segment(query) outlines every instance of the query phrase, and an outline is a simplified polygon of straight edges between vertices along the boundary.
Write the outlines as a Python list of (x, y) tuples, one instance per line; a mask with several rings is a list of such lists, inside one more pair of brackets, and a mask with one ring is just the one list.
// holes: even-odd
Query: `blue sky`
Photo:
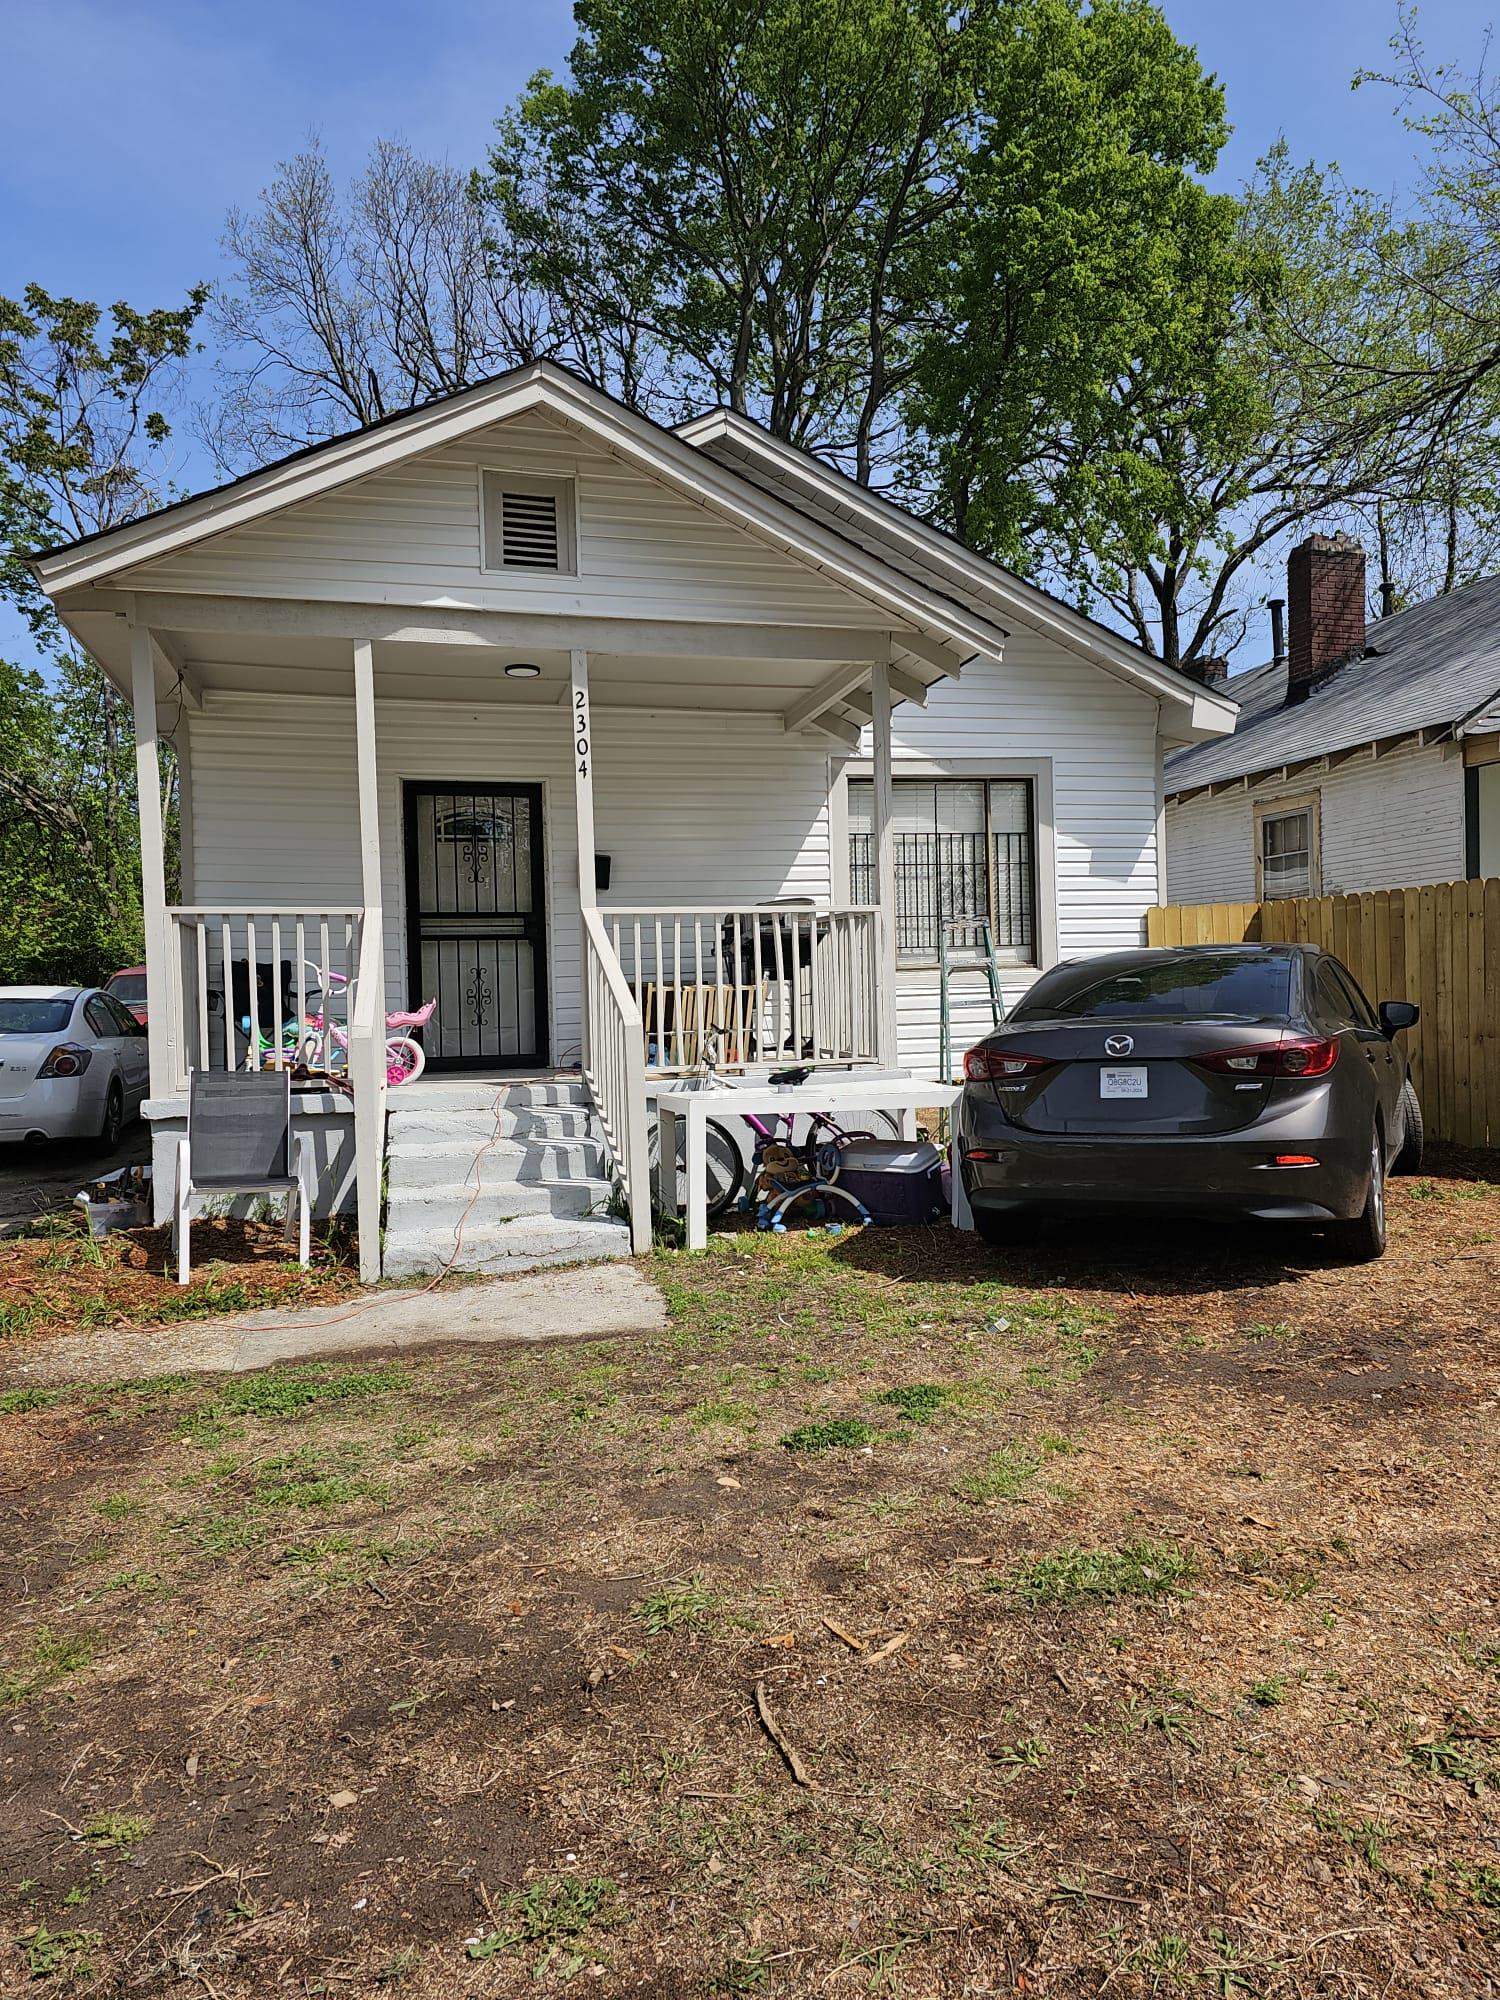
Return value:
[[(218, 239), (227, 207), (252, 201), (277, 164), (316, 130), (340, 174), (358, 164), (376, 136), (401, 135), (419, 149), (465, 165), (481, 160), (495, 115), (539, 66), (563, 68), (572, 36), (569, 9), (550, 0), (428, 0), (420, 6), (389, 0), (259, 0), (253, 8), (164, 0), (0, 0), (11, 58), (4, 148), (0, 148), (0, 292), (15, 294), (28, 279), (83, 297), (152, 306), (174, 302), (193, 281), (220, 275)], [(1384, 90), (1348, 88), (1355, 69), (1381, 64), (1396, 12), (1392, 0), (1163, 0), (1168, 19), (1225, 83), (1236, 129), (1219, 177), (1233, 185), (1280, 131), (1298, 154), (1338, 161), (1352, 180), (1401, 191), (1414, 179), (1414, 150)], [(1497, 0), (1425, 0), (1420, 17), (1432, 53), (1470, 63)], [(208, 468), (188, 462), (186, 476), (206, 481)]]

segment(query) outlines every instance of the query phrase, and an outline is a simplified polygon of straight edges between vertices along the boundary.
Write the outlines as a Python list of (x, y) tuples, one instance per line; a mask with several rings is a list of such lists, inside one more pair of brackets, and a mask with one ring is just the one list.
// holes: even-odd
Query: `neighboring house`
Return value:
[[(551, 364), (536, 364), (326, 444), (35, 562), (65, 624), (133, 701), (140, 768), (152, 773), (160, 731), (180, 755), (182, 905), (166, 907), (157, 786), (141, 789), (156, 1163), (164, 1181), (192, 1067), (246, 1061), (253, 1035), (269, 1036), (347, 974), (352, 1093), (301, 1104), (320, 1127), (321, 1203), (345, 1202), (356, 1180), (365, 1271), (378, 1270), (381, 1167), (391, 1109), (391, 1229), (426, 1156), (457, 1150), (494, 1096), (462, 1078), (550, 1074), (582, 1061), (583, 1084), (515, 1097), (500, 1126), (532, 1211), (577, 1217), (605, 1172), (623, 1180), (638, 1243), (646, 1226), (644, 1101), (664, 1076), (698, 1067), (708, 1027), (726, 1069), (808, 1052), (825, 1063), (932, 1069), (937, 1038), (936, 916), (978, 910), (994, 921), (1011, 991), (1059, 955), (1136, 943), (1159, 888), (1160, 758), (1233, 727), (1234, 705), (743, 419), (718, 411), (668, 432)], [(382, 1016), (436, 996), (427, 1078), (386, 1091)], [(986, 1024), (970, 1004), (957, 1035)]]
[(1266, 666), (1213, 684), (1241, 704), (1234, 736), (1172, 753), (1166, 764), (1167, 898), (1177, 904), (1336, 894), (1500, 874), (1500, 577), (1488, 578), (1365, 626), (1365, 556), (1346, 538), (1313, 536), (1288, 560), (1288, 647)]

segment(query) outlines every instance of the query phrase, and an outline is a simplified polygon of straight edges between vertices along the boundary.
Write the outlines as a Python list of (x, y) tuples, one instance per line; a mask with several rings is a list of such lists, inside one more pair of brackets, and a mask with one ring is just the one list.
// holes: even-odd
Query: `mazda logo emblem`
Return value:
[(1133, 1039), (1129, 1034), (1109, 1035), (1104, 1042), (1105, 1054), (1115, 1057), (1128, 1056), (1133, 1051), (1134, 1045)]

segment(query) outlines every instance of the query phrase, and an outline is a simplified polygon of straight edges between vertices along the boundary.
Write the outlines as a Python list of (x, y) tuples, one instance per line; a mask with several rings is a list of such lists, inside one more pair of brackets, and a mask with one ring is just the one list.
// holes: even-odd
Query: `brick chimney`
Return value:
[(1364, 654), (1366, 642), (1365, 605), (1365, 554), (1359, 543), (1341, 532), (1332, 536), (1314, 534), (1292, 550), (1288, 559), (1288, 595), (1289, 631), (1287, 703), (1303, 701), (1331, 671)]
[(1182, 672), (1211, 689), (1220, 686), (1228, 677), (1229, 665), (1228, 658), (1221, 656), (1208, 656), (1197, 658), (1182, 665)]

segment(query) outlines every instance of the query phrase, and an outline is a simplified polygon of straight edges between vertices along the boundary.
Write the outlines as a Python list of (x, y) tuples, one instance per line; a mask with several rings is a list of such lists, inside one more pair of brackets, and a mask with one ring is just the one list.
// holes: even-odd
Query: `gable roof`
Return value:
[[(642, 469), (868, 599), (893, 621), (936, 635), (941, 644), (922, 653), (921, 679), (957, 672), (961, 658), (1002, 653), (1010, 616), (1044, 630), (1106, 669), (1153, 693), (1173, 714), (1173, 734), (1218, 733), (1233, 727), (1234, 705), (1154, 661), (1128, 643), (800, 452), (729, 412), (714, 412), (674, 432), (646, 418), (552, 361), (531, 363), (346, 434), (301, 448), (274, 463), (120, 525), (45, 551), (31, 560), (37, 579), (52, 596), (98, 583), (272, 514), (527, 410), (542, 408)], [(739, 451), (716, 449), (732, 432)], [(746, 433), (758, 440), (757, 450), (744, 450)]]
[(1190, 746), (1170, 755), (1165, 768), (1167, 795), (1173, 797), (1214, 784), (1264, 776), (1291, 765), (1425, 731), (1460, 732), (1500, 698), (1500, 575), (1434, 598), (1371, 626), (1366, 654), (1336, 671), (1299, 704), (1286, 706), (1286, 663), (1270, 663), (1231, 679), (1227, 687), (1240, 704), (1240, 719), (1233, 738)]
[(801, 508), (884, 559), (903, 574), (940, 589), (978, 613), (1034, 629), (1097, 666), (1166, 700), (1188, 704), (1196, 726), (1219, 735), (1234, 726), (1234, 699), (1164, 665), (1117, 632), (1069, 606), (1046, 591), (972, 551), (961, 542), (737, 412), (718, 407), (679, 425), (677, 434), (720, 461), (735, 466), (765, 491), (789, 494)]

